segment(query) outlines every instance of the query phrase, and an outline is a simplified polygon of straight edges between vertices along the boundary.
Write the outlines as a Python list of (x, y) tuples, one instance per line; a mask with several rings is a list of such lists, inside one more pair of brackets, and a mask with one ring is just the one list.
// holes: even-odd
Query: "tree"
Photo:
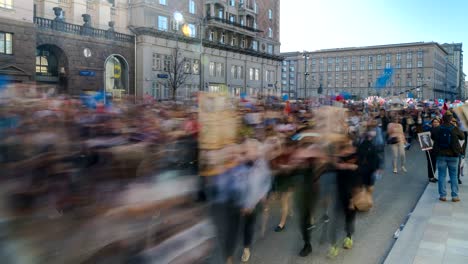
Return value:
[(187, 64), (189, 61), (184, 58), (180, 53), (179, 48), (175, 48), (173, 55), (164, 61), (164, 71), (167, 73), (168, 77), (165, 84), (170, 88), (172, 95), (172, 100), (176, 100), (177, 89), (183, 85), (186, 81), (190, 75), (190, 63), (187, 71)]

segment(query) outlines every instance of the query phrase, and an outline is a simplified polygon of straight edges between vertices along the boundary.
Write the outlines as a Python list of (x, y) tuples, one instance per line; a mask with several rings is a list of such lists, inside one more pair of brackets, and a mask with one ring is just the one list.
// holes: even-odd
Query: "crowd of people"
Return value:
[[(239, 234), (243, 234), (241, 262), (249, 261), (256, 230), (263, 236), (269, 227), (270, 215), (273, 206), (279, 199), (281, 214), (273, 230), (280, 233), (285, 229), (292, 211), (297, 211), (299, 227), (304, 244), (298, 255), (305, 257), (312, 253), (311, 230), (323, 224), (329, 246), (327, 254), (331, 259), (338, 256), (340, 247), (352, 249), (354, 241), (356, 214), (370, 210), (373, 205), (374, 184), (384, 175), (386, 145), (391, 149), (393, 174), (406, 173), (406, 154), (421, 131), (431, 131), (434, 147), (427, 152), (429, 182), (437, 182), (434, 169), (438, 169), (440, 200), (446, 202), (445, 173), (448, 167), (451, 183), (453, 201), (459, 201), (457, 189), (466, 142), (460, 145), (458, 140), (464, 140), (466, 133), (459, 129), (460, 123), (451, 111), (434, 106), (421, 105), (403, 109), (386, 109), (386, 105), (352, 104), (341, 103), (335, 109), (347, 110), (344, 119), (332, 115), (333, 121), (327, 120), (320, 109), (299, 103), (285, 105), (278, 100), (259, 100), (238, 103), (239, 131), (236, 142), (224, 145), (211, 157), (199, 157), (199, 139), (204, 123), (198, 118), (196, 101), (192, 106), (169, 103), (116, 103), (112, 105), (95, 104), (91, 106), (83, 101), (66, 98), (52, 98), (10, 102), (1, 104), (0, 119), (2, 179), (8, 204), (8, 214), (14, 219), (32, 218), (42, 214), (47, 220), (72, 216), (82, 220), (103, 217), (108, 226), (123, 220), (140, 223), (146, 228), (133, 228), (129, 234), (116, 237), (110, 230), (101, 243), (68, 261), (87, 261), (94, 264), (112, 257), (115, 250), (122, 251), (121, 259), (114, 263), (149, 263), (157, 258), (160, 263), (233, 263)], [(216, 163), (217, 172), (206, 174), (199, 171), (201, 159)], [(327, 131), (323, 123), (334, 126), (332, 131)], [(89, 231), (94, 229), (77, 229), (76, 233)], [(62, 242), (62, 247), (74, 245)], [(153, 223), (156, 214), (159, 222)]]

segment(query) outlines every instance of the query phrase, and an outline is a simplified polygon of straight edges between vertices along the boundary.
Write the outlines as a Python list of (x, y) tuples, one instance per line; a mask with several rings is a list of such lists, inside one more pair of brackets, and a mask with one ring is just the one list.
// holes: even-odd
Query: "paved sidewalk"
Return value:
[[(457, 203), (453, 203), (449, 196), (447, 202), (440, 202), (438, 199), (438, 193), (437, 184), (430, 183), (419, 201), (414, 211), (411, 215), (407, 223), (393, 247), (384, 264), (468, 264), (468, 177), (462, 177), (463, 185), (459, 185), (460, 189), (459, 194), (461, 202)], [(450, 187), (447, 183), (447, 190), (450, 194)]]

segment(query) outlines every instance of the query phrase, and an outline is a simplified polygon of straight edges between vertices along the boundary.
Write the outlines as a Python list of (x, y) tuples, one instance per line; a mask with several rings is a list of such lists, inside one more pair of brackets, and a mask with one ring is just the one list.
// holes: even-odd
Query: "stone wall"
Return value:
[[(108, 57), (114, 54), (122, 56), (128, 62), (129, 78), (129, 93), (134, 94), (134, 43), (125, 42), (102, 39), (79, 35), (75, 35), (61, 32), (41, 29), (37, 29), (37, 34), (36, 47), (43, 45), (55, 45), (63, 51), (66, 57), (67, 64), (65, 68), (67, 80), (67, 93), (77, 95), (82, 91), (96, 91), (104, 89), (105, 62)], [(95, 76), (80, 76), (80, 71), (90, 71), (95, 72)], [(85, 48), (91, 49), (91, 57), (86, 58), (83, 52)]]
[(35, 68), (35, 53), (36, 29), (32, 23), (23, 22), (5, 19), (0, 19), (0, 31), (6, 33), (13, 33), (13, 55), (0, 54), (0, 74), (2, 75), (6, 74), (10, 76), (12, 80), (21, 81), (28, 81), (33, 80)]

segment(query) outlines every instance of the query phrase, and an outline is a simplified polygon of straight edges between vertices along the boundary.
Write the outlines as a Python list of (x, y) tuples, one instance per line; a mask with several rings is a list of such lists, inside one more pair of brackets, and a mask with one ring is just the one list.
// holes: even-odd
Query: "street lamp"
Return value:
[(304, 100), (306, 99), (307, 91), (306, 93), (307, 87), (307, 79), (309, 74), (308, 71), (307, 67), (308, 65), (309, 54), (305, 51), (303, 52), (304, 64)]

